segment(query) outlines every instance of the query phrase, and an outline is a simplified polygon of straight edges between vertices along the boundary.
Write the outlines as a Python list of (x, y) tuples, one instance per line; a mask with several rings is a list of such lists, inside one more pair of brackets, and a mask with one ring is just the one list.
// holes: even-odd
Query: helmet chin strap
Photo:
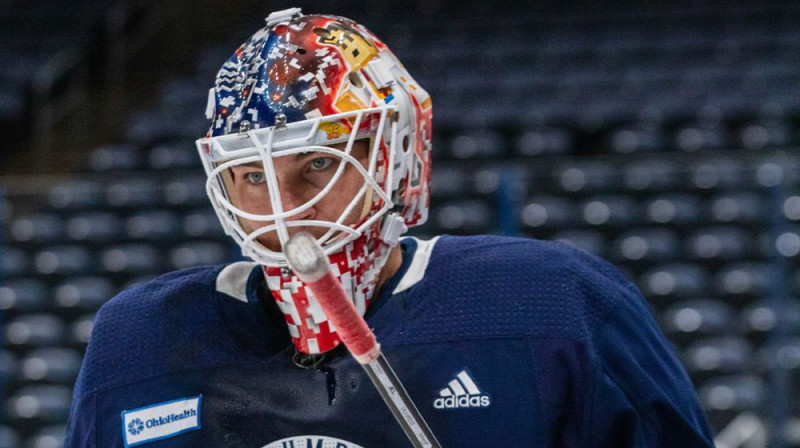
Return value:
[[(267, 286), (281, 311), (286, 319), (292, 341), (298, 351), (308, 354), (320, 354), (331, 350), (340, 344), (341, 340), (311, 291), (291, 270), (276, 266), (262, 266), (266, 278)], [(383, 241), (380, 236), (365, 234), (346, 245), (342, 250), (329, 255), (329, 259), (333, 273), (341, 282), (348, 296), (353, 302), (360, 313), (364, 314), (372, 298), (382, 269), (395, 242), (391, 245)]]

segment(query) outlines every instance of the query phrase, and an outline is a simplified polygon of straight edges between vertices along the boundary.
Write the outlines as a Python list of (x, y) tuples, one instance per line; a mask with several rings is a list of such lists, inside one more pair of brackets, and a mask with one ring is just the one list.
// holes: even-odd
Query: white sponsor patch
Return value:
[(122, 431), (125, 448), (172, 437), (188, 431), (201, 429), (200, 410), (202, 395), (194, 397), (187, 397), (132, 410), (122, 411)]
[(342, 440), (324, 436), (309, 435), (305, 436), (296, 436), (279, 440), (264, 446), (261, 448), (362, 448), (362, 447), (353, 443)]

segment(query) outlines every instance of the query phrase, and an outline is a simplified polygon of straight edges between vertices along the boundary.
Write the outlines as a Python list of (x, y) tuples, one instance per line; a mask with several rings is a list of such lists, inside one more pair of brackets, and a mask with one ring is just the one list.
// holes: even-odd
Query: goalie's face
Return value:
[[(346, 143), (329, 146), (331, 153), (312, 151), (273, 158), (271, 171), (260, 161), (231, 166), (222, 176), (230, 201), (235, 207), (251, 215), (268, 216), (294, 211), (285, 218), (289, 235), (305, 230), (320, 239), (331, 228), (313, 224), (317, 222), (335, 222), (353, 228), (363, 216), (368, 195), (363, 193), (364, 178), (354, 163), (366, 169), (369, 162), (369, 143), (365, 140), (354, 141), (347, 161), (335, 153), (344, 151)], [(270, 251), (281, 252), (281, 242), (273, 220), (260, 220), (238, 217), (239, 224), (247, 234), (258, 233), (263, 229), (268, 231), (259, 234), (255, 240)], [(317, 201), (312, 201), (326, 189), (329, 190)], [(271, 191), (270, 184), (275, 185), (277, 191)], [(270, 181), (270, 173), (274, 174), (274, 180)]]

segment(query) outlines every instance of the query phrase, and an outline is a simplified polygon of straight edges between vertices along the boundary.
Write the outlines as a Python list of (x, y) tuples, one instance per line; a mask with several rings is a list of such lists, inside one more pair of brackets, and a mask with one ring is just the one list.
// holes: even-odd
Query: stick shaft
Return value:
[(366, 372), (390, 410), (415, 448), (441, 448), (441, 446), (414, 404), (407, 392), (384, 356), (380, 354), (374, 361), (362, 365)]
[(318, 243), (309, 233), (298, 233), (288, 240), (284, 248), (289, 263), (303, 282), (307, 284), (347, 348), (365, 370), (381, 396), (415, 448), (441, 448), (438, 442), (380, 350), (375, 335), (358, 312), (339, 281), (332, 273), (327, 258)]

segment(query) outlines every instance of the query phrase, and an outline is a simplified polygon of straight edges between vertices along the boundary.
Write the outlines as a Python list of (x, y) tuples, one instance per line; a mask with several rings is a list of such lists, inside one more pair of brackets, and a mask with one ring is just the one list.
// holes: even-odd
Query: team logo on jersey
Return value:
[(437, 409), (481, 408), (489, 407), (491, 403), (490, 397), (482, 392), (466, 370), (463, 370), (456, 374), (454, 379), (448, 383), (447, 387), (440, 390), (439, 397), (434, 400), (433, 406)]
[(306, 436), (296, 436), (275, 441), (261, 448), (362, 448), (362, 447), (353, 443), (338, 439), (324, 436), (308, 435)]
[(200, 406), (202, 395), (194, 397), (183, 398), (132, 410), (126, 410), (122, 412), (122, 429), (125, 448), (172, 437), (188, 431), (200, 429)]

